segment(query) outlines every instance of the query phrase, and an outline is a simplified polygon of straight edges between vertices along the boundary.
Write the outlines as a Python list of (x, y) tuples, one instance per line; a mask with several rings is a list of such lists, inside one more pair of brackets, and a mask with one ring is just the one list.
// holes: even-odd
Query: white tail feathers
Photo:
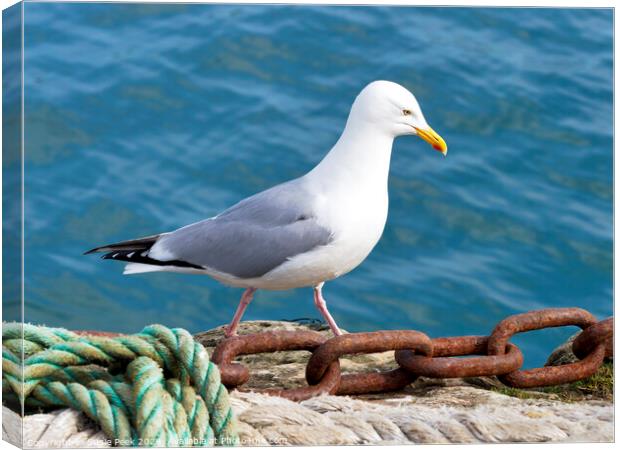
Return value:
[(208, 273), (202, 269), (198, 269), (190, 267), (181, 267), (158, 265), (154, 265), (139, 263), (129, 263), (125, 265), (123, 273), (125, 275), (153, 272), (173, 272), (180, 273), (199, 274), (203, 274)]
[(125, 265), (123, 273), (125, 275), (137, 274), (142, 273), (162, 271), (170, 270), (164, 266), (160, 266), (138, 263), (130, 263)]

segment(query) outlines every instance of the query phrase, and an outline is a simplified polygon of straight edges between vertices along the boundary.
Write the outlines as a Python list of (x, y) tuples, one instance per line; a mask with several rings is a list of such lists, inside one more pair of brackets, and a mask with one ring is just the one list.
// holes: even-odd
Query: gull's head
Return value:
[(394, 137), (405, 135), (416, 135), (427, 142), (434, 148), (445, 156), (447, 152), (447, 146), (445, 142), (428, 124), (414, 95), (401, 85), (387, 81), (374, 81), (365, 87), (357, 97), (351, 109), (349, 120), (358, 123), (362, 126), (372, 126)]

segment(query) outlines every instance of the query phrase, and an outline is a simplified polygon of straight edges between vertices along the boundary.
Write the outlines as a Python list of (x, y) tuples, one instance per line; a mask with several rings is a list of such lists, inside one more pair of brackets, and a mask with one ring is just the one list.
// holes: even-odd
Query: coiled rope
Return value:
[(239, 440), (236, 421), (231, 408), (227, 390), (221, 383), (219, 370), (210, 360), (205, 348), (183, 329), (170, 329), (161, 325), (149, 325), (138, 334), (114, 337), (82, 336), (63, 329), (16, 323), (4, 323), (2, 337), (2, 390), (5, 397), (29, 407), (65, 406), (81, 411), (98, 424), (114, 446), (188, 446), (237, 445)]

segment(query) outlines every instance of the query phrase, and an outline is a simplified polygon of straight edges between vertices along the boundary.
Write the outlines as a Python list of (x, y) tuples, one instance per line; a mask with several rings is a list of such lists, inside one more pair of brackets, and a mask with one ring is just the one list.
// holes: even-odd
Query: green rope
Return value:
[[(237, 423), (233, 415), (227, 391), (221, 382), (219, 370), (210, 360), (205, 348), (183, 329), (170, 329), (161, 325), (152, 325), (145, 328), (138, 334), (118, 337), (82, 336), (63, 329), (16, 323), (3, 323), (2, 393), (5, 397), (28, 407), (69, 407), (82, 412), (99, 425), (114, 446), (191, 446), (238, 445)], [(111, 367), (115, 367), (116, 376), (107, 371)]]

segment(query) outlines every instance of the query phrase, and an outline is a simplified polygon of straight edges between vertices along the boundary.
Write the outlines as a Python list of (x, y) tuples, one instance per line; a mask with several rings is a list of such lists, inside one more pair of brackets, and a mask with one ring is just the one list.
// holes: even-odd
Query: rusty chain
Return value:
[(458, 337), (437, 338), (432, 340), (433, 351), (431, 355), (425, 356), (417, 355), (411, 350), (398, 350), (395, 354), (395, 358), (398, 364), (410, 372), (422, 376), (433, 378), (450, 378), (498, 375), (510, 373), (520, 368), (523, 362), (523, 355), (517, 346), (509, 343), (505, 354), (494, 356), (484, 356), (468, 359), (465, 364), (462, 359), (452, 358), (455, 356), (486, 355), (489, 338), (484, 336), (462, 336)]
[[(220, 370), (222, 381), (227, 387), (234, 387), (244, 384), (249, 378), (249, 371), (245, 366), (231, 362), (236, 356), (289, 350), (300, 350), (313, 351), (326, 342), (327, 337), (317, 332), (311, 331), (273, 331), (263, 333), (241, 336), (236, 336), (226, 339), (217, 346), (212, 356), (212, 361), (217, 364)], [(323, 393), (336, 393), (339, 387), (341, 378), (339, 361), (335, 360), (327, 364), (320, 380), (316, 382), (314, 386), (310, 386), (287, 390), (267, 390), (262, 392), (269, 394), (281, 396), (295, 401), (299, 401)]]
[[(293, 389), (254, 390), (299, 401), (324, 393), (346, 395), (394, 391), (405, 387), (421, 376), (433, 378), (452, 378), (496, 375), (505, 385), (523, 388), (547, 386), (573, 382), (593, 375), (603, 362), (604, 358), (613, 356), (613, 317), (598, 322), (589, 312), (579, 308), (552, 308), (513, 315), (501, 321), (488, 336), (462, 336), (431, 339), (422, 332), (410, 330), (380, 331), (363, 333), (352, 333), (330, 338), (314, 331), (277, 331), (232, 337), (222, 340), (216, 347), (212, 359), (220, 368), (223, 383), (229, 388), (237, 388), (247, 382), (250, 376), (248, 369), (241, 364), (232, 362), (236, 356), (290, 350), (308, 351), (312, 353), (306, 367), (307, 386)], [(515, 344), (508, 342), (513, 335), (523, 332), (571, 325), (578, 326), (583, 330), (573, 342), (572, 348), (579, 361), (559, 366), (550, 366), (520, 371), (524, 356)], [(399, 367), (388, 371), (350, 374), (341, 374), (339, 358), (344, 355), (376, 353), (395, 350), (395, 361)]]
[(573, 343), (572, 349), (574, 354), (581, 359), (587, 356), (598, 344), (603, 343), (605, 344), (605, 357), (613, 357), (613, 316), (597, 323), (589, 327), (578, 336)]
[[(508, 339), (518, 333), (546, 328), (573, 325), (578, 326), (583, 330), (595, 324), (596, 320), (589, 312), (578, 308), (557, 308), (529, 312), (508, 317), (499, 323), (492, 332), (488, 344), (488, 354), (493, 355), (504, 354)], [(578, 362), (559, 366), (551, 366), (521, 371), (517, 370), (506, 374), (501, 374), (497, 377), (505, 384), (512, 387), (527, 388), (561, 384), (575, 381), (585, 378), (594, 374), (603, 361), (605, 351), (604, 344), (598, 344), (588, 356)]]
[[(426, 355), (430, 355), (432, 351), (431, 341), (425, 334), (415, 331), (399, 330), (401, 331), (385, 331), (349, 334), (338, 336), (328, 340), (314, 351), (307, 365), (306, 372), (306, 379), (311, 386), (319, 383), (330, 364), (337, 362), (339, 357), (346, 354), (374, 353), (402, 349), (414, 349)], [(401, 389), (418, 377), (401, 368), (385, 372), (380, 372), (342, 375), (340, 385), (336, 393), (342, 395), (389, 391)]]

